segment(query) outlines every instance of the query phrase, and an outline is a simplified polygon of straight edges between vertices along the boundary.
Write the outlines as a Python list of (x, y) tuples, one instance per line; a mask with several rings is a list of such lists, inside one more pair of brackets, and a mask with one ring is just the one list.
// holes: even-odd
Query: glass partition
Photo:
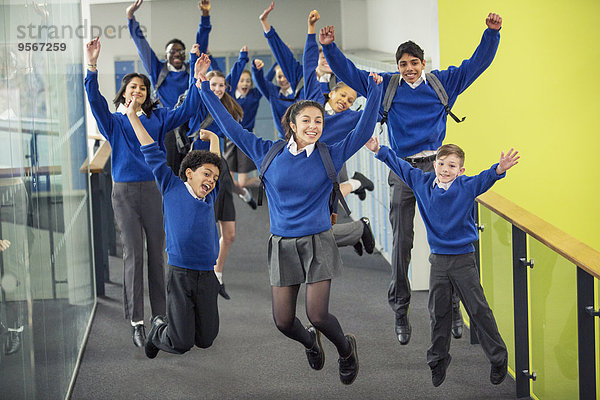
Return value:
[(577, 300), (576, 267), (571, 263), (535, 239), (529, 237), (529, 258), (534, 260), (534, 268), (530, 270), (529, 281), (530, 327), (530, 357), (532, 369), (537, 375), (537, 380), (532, 382), (532, 392), (539, 398), (558, 398), (571, 399), (579, 397), (578, 382)]
[(0, 6), (0, 207), (0, 324), (0, 398), (16, 399), (64, 398), (69, 388), (93, 309), (95, 297), (92, 270), (88, 178), (78, 171), (87, 156), (85, 127), (82, 64), (82, 38), (85, 34), (81, 21), (80, 3), (55, 0), (42, 3), (26, 2), (3, 2)]
[(514, 372), (515, 368), (514, 321), (513, 284), (512, 235), (512, 225), (485, 207), (479, 206), (479, 223), (485, 227), (480, 234), (481, 280), (487, 300), (494, 314), (500, 333), (507, 346), (509, 357), (509, 368)]

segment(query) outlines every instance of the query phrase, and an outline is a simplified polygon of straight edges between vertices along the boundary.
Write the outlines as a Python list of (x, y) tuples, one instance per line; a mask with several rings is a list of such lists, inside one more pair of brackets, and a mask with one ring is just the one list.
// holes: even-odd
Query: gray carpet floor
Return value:
[[(389, 399), (515, 399), (515, 385), (510, 376), (500, 385), (494, 387), (489, 381), (490, 366), (479, 345), (469, 345), (468, 330), (461, 340), (452, 340), (451, 351), (453, 358), (444, 383), (438, 388), (432, 387), (430, 369), (426, 363), (429, 334), (426, 292), (413, 292), (411, 307), (412, 339), (408, 346), (400, 346), (395, 337), (393, 326), (393, 314), (387, 303), (387, 289), (389, 282), (389, 264), (378, 254), (357, 256), (349, 246), (341, 249), (345, 273), (332, 284), (330, 312), (337, 316), (345, 332), (353, 332), (357, 337), (360, 372), (354, 384), (345, 387), (339, 380), (336, 350), (331, 343), (324, 340), (326, 359), (324, 370), (314, 371), (308, 366), (303, 346), (283, 336), (272, 322), (270, 289), (266, 261), (266, 245), (269, 223), (266, 205), (254, 211), (236, 198), (237, 216), (237, 237), (227, 260), (224, 277), (231, 300), (219, 299), (220, 333), (210, 349), (195, 348), (183, 355), (173, 355), (162, 352), (153, 360), (146, 359), (143, 349), (133, 346), (128, 322), (123, 319), (122, 302), (121, 259), (111, 258), (111, 282), (106, 287), (106, 296), (98, 299), (98, 307), (71, 399)], [(308, 322), (304, 310), (304, 293), (302, 289), (298, 305), (298, 315), (303, 322)], [(146, 298), (146, 315), (148, 320), (151, 314)]]

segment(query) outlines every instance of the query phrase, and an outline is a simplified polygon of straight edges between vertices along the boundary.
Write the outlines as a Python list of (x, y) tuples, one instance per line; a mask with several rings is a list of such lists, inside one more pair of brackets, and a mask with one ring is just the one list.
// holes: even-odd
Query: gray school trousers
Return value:
[(507, 351), (506, 346), (498, 330), (494, 316), (486, 300), (480, 281), (476, 263), (474, 253), (457, 255), (447, 255), (431, 254), (429, 260), (431, 264), (430, 283), (428, 307), (430, 315), (431, 331), (431, 344), (427, 352), (427, 361), (430, 366), (435, 366), (437, 362), (447, 357), (450, 348), (452, 319), (452, 296), (453, 292), (458, 294), (470, 318), (477, 326), (477, 335), (482, 348), (489, 361), (494, 365), (500, 365), (507, 357)]
[(364, 223), (360, 220), (346, 223), (338, 223), (333, 225), (332, 229), (335, 241), (338, 247), (347, 246), (351, 246), (357, 243), (361, 238), (363, 233), (364, 227)]
[[(398, 317), (407, 315), (410, 303), (411, 293), (410, 283), (408, 277), (408, 269), (410, 264), (414, 235), (413, 224), (415, 213), (415, 197), (413, 191), (391, 170), (387, 179), (392, 191), (389, 216), (393, 234), (393, 240), (391, 269), (392, 275), (388, 293), (388, 303)], [(412, 163), (412, 166), (420, 169), (425, 172), (433, 172), (433, 161)], [(453, 296), (453, 304), (455, 308), (459, 306), (458, 296)]]
[(166, 311), (164, 263), (165, 235), (163, 225), (162, 198), (154, 180), (141, 182), (114, 182), (112, 192), (112, 203), (116, 220), (120, 229), (123, 246), (123, 298), (125, 318), (134, 321), (144, 321), (144, 291), (143, 287), (144, 245), (144, 235), (146, 239), (149, 295), (152, 315), (164, 315)]

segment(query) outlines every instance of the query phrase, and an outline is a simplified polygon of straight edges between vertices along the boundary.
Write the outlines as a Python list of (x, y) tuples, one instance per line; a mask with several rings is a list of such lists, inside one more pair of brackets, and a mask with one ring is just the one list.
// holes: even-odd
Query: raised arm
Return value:
[(355, 128), (342, 140), (330, 147), (341, 153), (342, 158), (339, 167), (363, 146), (372, 136), (378, 116), (378, 111), (381, 105), (382, 95), (382, 77), (372, 71), (369, 78), (367, 94), (366, 106)]
[(199, 137), (202, 141), (206, 141), (210, 143), (209, 151), (220, 156), (221, 155), (220, 148), (220, 138), (213, 132), (208, 130), (202, 129), (200, 131)]
[(86, 44), (86, 52), (88, 60), (88, 71), (85, 80), (85, 87), (92, 114), (93, 114), (100, 132), (109, 142), (113, 140), (113, 126), (114, 125), (113, 116), (109, 109), (106, 99), (100, 94), (97, 78), (97, 60), (99, 56), (101, 46), (98, 36)]
[(315, 23), (319, 20), (320, 16), (316, 10), (314, 10), (309, 14), (308, 21), (308, 25), (309, 27), (303, 55), (304, 96), (304, 99), (318, 102), (322, 104), (324, 99), (319, 81), (317, 76), (316, 69), (318, 64), (319, 54), (318, 47), (315, 36)]
[(233, 118), (225, 108), (221, 102), (211, 90), (209, 81), (199, 78), (203, 81), (199, 90), (202, 100), (222, 132), (230, 139), (249, 157), (256, 163), (262, 159), (272, 144), (272, 142), (261, 139), (252, 133), (246, 130), (236, 121)]
[[(413, 188), (417, 182), (424, 180), (424, 173), (420, 169), (412, 167), (408, 162), (397, 156), (393, 150), (386, 146), (380, 146), (382, 147), (377, 147), (376, 158), (383, 162), (411, 188)], [(373, 142), (370, 140), (366, 146), (373, 151), (370, 146)]]
[(449, 96), (449, 104), (452, 105), (458, 95), (468, 88), (491, 64), (497, 51), (499, 45), (500, 35), (499, 31), (502, 24), (502, 18), (497, 14), (490, 13), (486, 19), (487, 28), (483, 34), (480, 43), (471, 57), (463, 61), (459, 67), (452, 66), (445, 70), (437, 72), (441, 81)]
[(136, 47), (141, 60), (154, 85), (158, 78), (162, 65), (161, 60), (157, 57), (155, 53), (151, 48), (145, 37), (143, 32), (134, 16), (135, 11), (141, 7), (143, 0), (136, 0), (127, 8), (126, 12), (128, 20), (128, 29)]
[(239, 56), (237, 60), (232, 67), (230, 74), (226, 77), (226, 81), (230, 87), (230, 94), (235, 97), (235, 92), (240, 78), (245, 67), (249, 60), (248, 55), (248, 46), (243, 46), (240, 50)]
[(126, 105), (127, 109), (126, 114), (130, 122), (138, 140), (142, 146), (154, 143), (154, 139), (149, 135), (147, 131), (142, 124), (137, 114), (139, 110), (139, 104), (136, 106), (136, 101), (129, 101)]
[[(202, 0), (198, 2), (198, 7), (200, 8), (202, 16), (201, 17), (201, 22), (198, 29), (196, 37), (196, 42), (199, 46), (199, 53), (206, 53), (208, 50), (209, 37), (212, 27), (210, 20), (210, 9), (211, 7), (210, 0)], [(190, 65), (194, 65), (191, 62)]]
[(269, 103), (273, 97), (277, 97), (278, 88), (270, 81), (265, 80), (263, 72), (264, 63), (259, 59), (254, 59), (252, 66), (252, 76), (257, 88)]
[(268, 17), (271, 12), (274, 8), (274, 2), (271, 2), (270, 4), (263, 12), (259, 17), (259, 20), (263, 28), (265, 34), (266, 33), (271, 29), (271, 26), (268, 21)]
[(518, 152), (511, 148), (507, 153), (501, 152), (501, 154), (499, 162), (488, 169), (475, 176), (467, 177), (467, 183), (472, 189), (474, 198), (490, 189), (496, 181), (505, 177), (508, 170), (518, 164), (520, 157)]
[(334, 26), (326, 26), (320, 30), (319, 38), (323, 48), (323, 52), (330, 67), (334, 74), (341, 80), (358, 92), (361, 96), (366, 96), (369, 83), (369, 72), (359, 69), (349, 60), (345, 56), (338, 48), (334, 42), (335, 38)]

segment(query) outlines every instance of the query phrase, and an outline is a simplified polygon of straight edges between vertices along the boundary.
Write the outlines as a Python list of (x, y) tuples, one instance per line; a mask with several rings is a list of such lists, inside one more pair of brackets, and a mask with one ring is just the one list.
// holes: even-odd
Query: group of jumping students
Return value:
[[(462, 176), (464, 155), (458, 146), (438, 150), (444, 138), (446, 118), (458, 94), (465, 90), (490, 64), (498, 47), (501, 17), (490, 13), (483, 39), (473, 56), (456, 67), (426, 75), (422, 50), (412, 42), (402, 43), (396, 55), (399, 73), (371, 73), (357, 69), (335, 46), (333, 26), (323, 27), (319, 34), (322, 50), (317, 44), (315, 26), (320, 17), (316, 10), (309, 12), (307, 40), (300, 63), (267, 20), (275, 5), (271, 3), (258, 18), (277, 63), (264, 77), (263, 62), (255, 58), (247, 71), (248, 50), (244, 45), (228, 76), (223, 73), (208, 52), (211, 0), (200, 0), (201, 22), (187, 63), (185, 44), (176, 38), (167, 42), (165, 60), (159, 59), (147, 42), (134, 15), (144, 0), (137, 0), (126, 9), (130, 33), (148, 75), (127, 73), (113, 101), (116, 110), (113, 114), (98, 88), (97, 63), (101, 45), (98, 37), (87, 43), (88, 67), (84, 85), (99, 132), (111, 143), (113, 184), (112, 203), (123, 241), (125, 318), (131, 321), (132, 341), (152, 359), (161, 351), (182, 355), (194, 346), (209, 348), (219, 332), (217, 297), (230, 298), (223, 282), (223, 265), (235, 236), (234, 193), (255, 209), (251, 188), (264, 188), (268, 202), (271, 235), (268, 239), (268, 263), (275, 325), (283, 334), (303, 345), (311, 369), (322, 370), (325, 358), (320, 335), (332, 341), (338, 352), (340, 382), (351, 385), (359, 371), (356, 336), (343, 331), (336, 317), (329, 312), (330, 281), (341, 273), (342, 263), (337, 246), (352, 245), (358, 254), (373, 252), (375, 244), (368, 218), (337, 225), (335, 219), (338, 202), (346, 207), (343, 197), (353, 192), (363, 200), (374, 184), (358, 171), (349, 179), (343, 163), (365, 145), (389, 166), (392, 174), (411, 191), (413, 216), (415, 196), (425, 221), (432, 254), (432, 276), (429, 305), (433, 339), (427, 358), (435, 387), (443, 382), (449, 361), (450, 330), (456, 327), (455, 308), (459, 297), (477, 327), (482, 347), (492, 365), (490, 380), (497, 385), (506, 377), (507, 352), (476, 275), (472, 245), (474, 224), (467, 208), (518, 160), (517, 152), (502, 153), (500, 162), (475, 177)], [(269, 103), (279, 140), (263, 140), (253, 133), (258, 104), (263, 96)], [(395, 330), (400, 344), (407, 344), (409, 294), (402, 309), (389, 300), (396, 314)], [(147, 335), (144, 327), (143, 248), (147, 248), (149, 298), (152, 312), (151, 328)], [(300, 284), (306, 283), (306, 313), (310, 323), (305, 327), (295, 314)], [(391, 150), (372, 137), (377, 121), (388, 124)], [(393, 269), (390, 291), (406, 278), (406, 271)], [(392, 215), (396, 199), (392, 199), (390, 218), (394, 232), (394, 252), (401, 242)], [(360, 112), (350, 108), (359, 94), (367, 99)], [(168, 254), (167, 287), (165, 291), (163, 251)], [(447, 92), (445, 102), (433, 86), (436, 80)], [(305, 171), (307, 179), (298, 179), (298, 171)], [(429, 165), (424, 169), (418, 164), (425, 159)], [(259, 178), (248, 176), (258, 168)], [(412, 248), (412, 219), (409, 237)], [(156, 99), (149, 93), (153, 85)]]

